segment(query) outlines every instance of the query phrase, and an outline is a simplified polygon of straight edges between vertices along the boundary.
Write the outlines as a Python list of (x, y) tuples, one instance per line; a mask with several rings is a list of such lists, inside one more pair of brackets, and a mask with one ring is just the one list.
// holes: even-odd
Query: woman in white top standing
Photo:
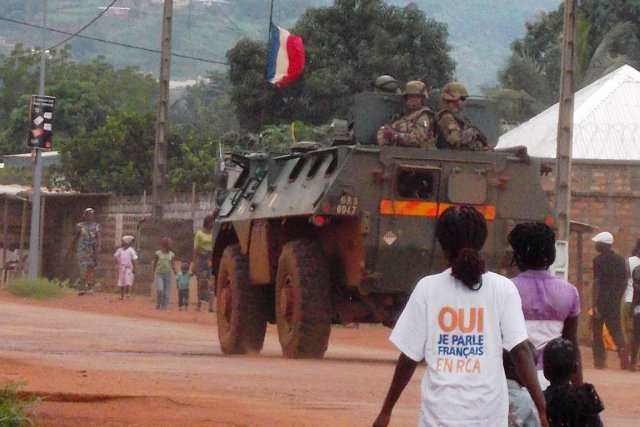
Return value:
[(517, 370), (536, 405), (543, 426), (547, 426), (545, 401), (537, 380), (534, 362), (527, 340), (527, 334), (518, 291), (509, 279), (491, 272), (485, 272), (485, 265), (479, 254), (487, 238), (486, 220), (478, 211), (469, 206), (448, 208), (439, 218), (436, 227), (436, 236), (451, 267), (441, 273), (425, 277), (419, 281), (396, 325), (390, 339), (401, 351), (388, 393), (374, 426), (388, 426), (394, 406), (421, 361), (426, 361), (426, 369), (421, 388), (422, 398), (419, 420), (419, 426), (484, 426), (506, 427), (508, 423), (508, 399), (507, 386), (502, 360), (503, 348), (509, 351)]
[(629, 277), (627, 287), (624, 294), (623, 299), (628, 309), (631, 304), (633, 297), (633, 282), (631, 274), (636, 267), (640, 266), (640, 239), (638, 239), (634, 248), (631, 253), (632, 256), (628, 257)]

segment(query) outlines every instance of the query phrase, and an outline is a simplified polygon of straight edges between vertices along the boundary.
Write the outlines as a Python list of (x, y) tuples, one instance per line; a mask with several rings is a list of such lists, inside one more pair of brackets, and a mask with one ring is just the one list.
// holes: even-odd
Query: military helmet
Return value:
[(393, 77), (389, 75), (381, 75), (375, 79), (374, 86), (374, 90), (376, 91), (392, 93), (397, 93), (399, 88), (398, 81)]
[(457, 100), (461, 98), (465, 98), (469, 96), (466, 87), (462, 83), (458, 82), (452, 82), (445, 85), (442, 91), (442, 97), (444, 100), (453, 101)]
[(428, 98), (426, 86), (423, 82), (416, 80), (412, 81), (409, 81), (405, 86), (404, 90), (403, 95), (419, 95)]

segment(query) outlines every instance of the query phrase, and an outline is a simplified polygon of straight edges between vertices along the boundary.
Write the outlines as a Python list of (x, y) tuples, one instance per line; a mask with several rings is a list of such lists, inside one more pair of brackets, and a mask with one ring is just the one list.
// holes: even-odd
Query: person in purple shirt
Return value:
[(572, 383), (582, 384), (582, 366), (580, 361), (577, 334), (580, 303), (578, 291), (573, 285), (552, 275), (547, 268), (554, 263), (556, 255), (554, 231), (545, 223), (523, 223), (515, 226), (508, 236), (509, 242), (513, 249), (513, 262), (521, 272), (512, 279), (520, 293), (529, 339), (539, 352), (537, 363), (541, 384), (549, 385), (542, 373), (542, 356), (545, 345), (555, 338), (561, 337), (570, 340), (578, 349), (578, 368), (572, 377)]

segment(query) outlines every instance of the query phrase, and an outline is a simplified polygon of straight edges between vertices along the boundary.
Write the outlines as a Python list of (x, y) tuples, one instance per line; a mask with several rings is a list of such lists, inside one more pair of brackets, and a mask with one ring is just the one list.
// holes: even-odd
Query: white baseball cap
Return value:
[(614, 239), (611, 233), (607, 232), (602, 232), (595, 235), (591, 240), (598, 243), (613, 244), (614, 240)]

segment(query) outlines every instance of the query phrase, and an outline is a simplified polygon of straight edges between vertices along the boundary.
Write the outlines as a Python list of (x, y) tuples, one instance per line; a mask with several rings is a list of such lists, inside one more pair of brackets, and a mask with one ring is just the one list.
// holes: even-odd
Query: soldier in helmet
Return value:
[(436, 148), (434, 113), (424, 105), (428, 96), (425, 84), (420, 81), (411, 81), (406, 84), (403, 94), (408, 112), (390, 125), (386, 125), (380, 128), (377, 134), (377, 143), (380, 145), (393, 145), (409, 147)]
[(374, 92), (379, 92), (396, 94), (399, 93), (399, 89), (398, 82), (395, 78), (389, 75), (382, 75), (377, 77), (373, 85)]
[(467, 90), (463, 84), (458, 82), (452, 82), (445, 85), (442, 91), (442, 97), (445, 107), (437, 113), (436, 118), (438, 130), (438, 137), (437, 144), (438, 148), (446, 148), (456, 150), (485, 151), (493, 149), (488, 143), (486, 136), (476, 127), (469, 122), (466, 118), (461, 115), (463, 104), (468, 96)]

